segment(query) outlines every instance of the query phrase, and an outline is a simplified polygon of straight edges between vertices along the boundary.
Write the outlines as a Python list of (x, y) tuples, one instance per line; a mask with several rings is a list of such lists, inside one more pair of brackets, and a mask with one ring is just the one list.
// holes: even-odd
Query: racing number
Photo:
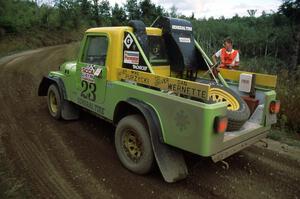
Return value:
[(94, 83), (90, 83), (84, 80), (82, 81), (81, 82), (81, 86), (83, 90), (81, 92), (81, 97), (82, 97), (89, 100), (94, 101), (96, 100), (96, 84)]

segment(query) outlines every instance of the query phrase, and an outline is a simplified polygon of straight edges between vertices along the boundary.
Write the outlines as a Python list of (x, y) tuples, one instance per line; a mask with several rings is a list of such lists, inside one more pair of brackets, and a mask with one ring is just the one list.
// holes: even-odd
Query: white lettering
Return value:
[(172, 29), (179, 30), (183, 30), (192, 31), (192, 27), (188, 26), (182, 26), (176, 25), (172, 25)]
[(179, 42), (184, 43), (191, 43), (191, 42), (190, 38), (180, 37), (179, 38)]
[(148, 67), (147, 66), (133, 65), (133, 69), (145, 71), (147, 71)]

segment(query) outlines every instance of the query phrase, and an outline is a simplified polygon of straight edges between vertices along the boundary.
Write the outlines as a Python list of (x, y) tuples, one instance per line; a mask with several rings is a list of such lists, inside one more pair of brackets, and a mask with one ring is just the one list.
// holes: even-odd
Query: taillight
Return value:
[(273, 102), (272, 100), (269, 107), (270, 113), (274, 114), (279, 113), (280, 107), (280, 101), (278, 100), (274, 100)]
[(214, 128), (217, 133), (224, 133), (226, 131), (228, 124), (228, 118), (225, 116), (217, 116), (214, 121)]

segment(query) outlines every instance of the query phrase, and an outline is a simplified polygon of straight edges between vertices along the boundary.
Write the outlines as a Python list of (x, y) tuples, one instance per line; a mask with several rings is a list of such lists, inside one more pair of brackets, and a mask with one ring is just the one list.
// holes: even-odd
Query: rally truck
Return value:
[(60, 65), (58, 71), (51, 71), (48, 76), (43, 78), (38, 89), (38, 96), (46, 96), (50, 115), (56, 119), (73, 120), (79, 118), (79, 113), (83, 110), (112, 123), (116, 127), (114, 134), (116, 152), (123, 166), (136, 174), (146, 174), (151, 171), (154, 165), (158, 166), (165, 181), (174, 182), (183, 179), (189, 174), (183, 155), (183, 151), (210, 158), (215, 162), (221, 161), (231, 155), (265, 138), (272, 124), (276, 123), (276, 117), (280, 104), (276, 97), (275, 89), (276, 85), (276, 76), (226, 69), (217, 69), (198, 42), (194, 38), (192, 24), (187, 20), (164, 17), (158, 17), (149, 28), (142, 21), (136, 20), (129, 21), (128, 26), (91, 28), (86, 31), (82, 42), (77, 60)]

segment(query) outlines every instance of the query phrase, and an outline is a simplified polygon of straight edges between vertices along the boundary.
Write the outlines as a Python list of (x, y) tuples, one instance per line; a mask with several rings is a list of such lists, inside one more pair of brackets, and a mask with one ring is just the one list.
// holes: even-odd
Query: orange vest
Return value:
[(235, 50), (231, 53), (227, 53), (225, 48), (222, 48), (221, 51), (221, 57), (220, 55), (221, 61), (221, 68), (227, 68), (227, 65), (233, 64), (232, 63), (236, 57), (238, 53), (238, 50)]

